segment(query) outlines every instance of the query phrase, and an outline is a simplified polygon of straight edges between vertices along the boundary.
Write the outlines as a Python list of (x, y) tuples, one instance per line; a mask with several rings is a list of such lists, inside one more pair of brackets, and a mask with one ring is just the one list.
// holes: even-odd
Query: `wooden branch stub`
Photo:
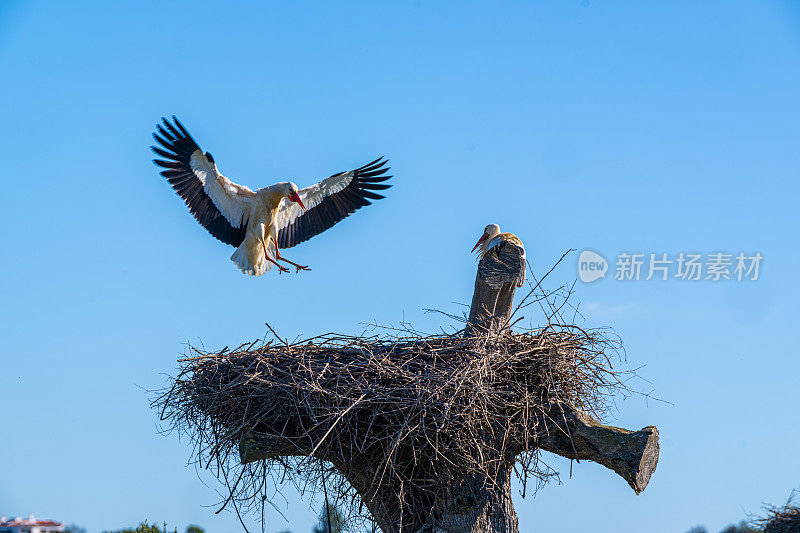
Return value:
[(298, 439), (295, 441), (285, 437), (280, 437), (250, 432), (239, 440), (239, 452), (241, 464), (246, 464), (264, 459), (272, 459), (278, 457), (299, 456), (309, 455), (311, 449), (301, 449), (301, 446), (308, 445), (308, 439)]
[(523, 257), (524, 250), (508, 241), (504, 241), (487, 252), (479, 262), (474, 291), (465, 335), (470, 336), (500, 330), (508, 325), (508, 321), (513, 308), (513, 299), (516, 288), (525, 278), (526, 261)]
[(544, 435), (540, 430), (536, 444), (540, 448), (571, 459), (590, 460), (607, 467), (623, 477), (638, 495), (644, 490), (657, 466), (659, 454), (659, 432), (655, 426), (648, 426), (638, 431), (634, 431), (602, 424), (588, 415), (567, 405), (561, 404), (552, 406), (543, 425), (547, 427)]

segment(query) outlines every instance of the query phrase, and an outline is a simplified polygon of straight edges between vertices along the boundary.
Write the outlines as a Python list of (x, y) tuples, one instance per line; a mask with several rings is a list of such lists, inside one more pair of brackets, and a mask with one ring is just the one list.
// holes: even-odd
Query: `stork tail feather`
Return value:
[[(247, 246), (248, 242), (246, 239), (236, 250), (231, 256), (231, 260), (243, 273), (254, 276), (258, 276), (263, 274), (271, 269), (272, 263), (266, 260), (262, 251), (257, 249), (252, 260)], [(273, 248), (271, 245), (267, 248), (272, 254)]]

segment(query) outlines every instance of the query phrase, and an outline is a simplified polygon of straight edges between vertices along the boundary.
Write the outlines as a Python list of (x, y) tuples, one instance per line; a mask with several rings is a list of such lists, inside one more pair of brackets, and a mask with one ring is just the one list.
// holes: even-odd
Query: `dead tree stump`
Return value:
[[(604, 425), (567, 403), (555, 401), (537, 405), (532, 435), (528, 428), (508, 428), (506, 420), (496, 420), (498, 432), (491, 430), (477, 437), (474, 453), (481, 458), (482, 470), (459, 470), (459, 464), (442, 466), (433, 462), (448, 462), (447, 456), (418, 456), (414, 447), (394, 450), (394, 464), (407, 462), (409, 479), (376, 481), (375, 469), (378, 465), (359, 462), (358, 435), (351, 435), (355, 444), (325, 442), (333, 428), (321, 425), (313, 419), (272, 422), (270, 427), (283, 426), (279, 431), (250, 431), (238, 444), (242, 464), (279, 457), (311, 455), (330, 462), (353, 487), (383, 533), (519, 533), (518, 520), (512, 503), (511, 477), (514, 464), (520, 454), (536, 449), (542, 449), (571, 459), (595, 461), (619, 474), (637, 494), (644, 490), (656, 467), (659, 453), (658, 430), (653, 425), (634, 431)], [(503, 342), (502, 335), (508, 332), (514, 292), (525, 268), (518, 248), (510, 243), (503, 243), (486, 254), (479, 263), (466, 337), (496, 336), (494, 342)], [(447, 431), (427, 438), (448, 439)]]

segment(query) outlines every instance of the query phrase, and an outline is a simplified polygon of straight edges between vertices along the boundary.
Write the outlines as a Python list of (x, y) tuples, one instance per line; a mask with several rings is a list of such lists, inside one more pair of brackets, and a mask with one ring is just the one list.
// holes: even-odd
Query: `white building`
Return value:
[(55, 533), (64, 531), (64, 524), (53, 520), (39, 519), (35, 518), (32, 513), (26, 518), (19, 517), (13, 518), (0, 517), (0, 533)]

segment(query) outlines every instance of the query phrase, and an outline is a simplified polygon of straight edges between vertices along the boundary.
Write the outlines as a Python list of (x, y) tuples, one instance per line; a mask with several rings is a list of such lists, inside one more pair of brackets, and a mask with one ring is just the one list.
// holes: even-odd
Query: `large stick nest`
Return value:
[[(388, 485), (433, 490), (438, 481), (471, 471), (495, 472), (498, 459), (516, 455), (516, 474), (523, 480), (545, 481), (552, 472), (539, 460), (534, 441), (545, 405), (563, 401), (600, 419), (606, 412), (612, 392), (624, 387), (620, 375), (612, 370), (609, 355), (620, 347), (605, 331), (551, 324), (545, 328), (486, 339), (465, 338), (461, 334), (428, 336), (412, 333), (352, 337), (330, 334), (289, 344), (279, 338), (215, 352), (206, 352), (193, 347), (169, 389), (156, 400), (165, 422), (189, 436), (195, 445), (195, 458), (227, 484), (229, 499), (241, 510), (261, 509), (271, 498), (271, 491), (289, 478), (304, 488), (318, 488), (327, 480), (326, 496), (350, 503), (359, 502), (349, 485), (322, 461), (329, 461), (340, 470), (357, 465), (372, 478), (365, 484), (375, 490)], [(283, 455), (243, 466), (239, 461), (239, 442), (255, 434), (274, 441)]]

